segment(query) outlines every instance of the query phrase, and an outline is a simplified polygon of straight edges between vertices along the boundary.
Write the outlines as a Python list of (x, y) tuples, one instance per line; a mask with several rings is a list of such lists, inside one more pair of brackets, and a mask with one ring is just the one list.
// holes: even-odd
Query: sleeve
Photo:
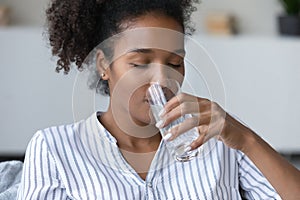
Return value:
[(27, 148), (26, 153), (20, 186), (19, 187), (17, 196), (17, 200), (24, 200), (53, 199), (68, 199), (65, 188), (61, 180), (53, 157), (46, 144), (45, 140), (41, 131), (38, 131), (33, 137), (29, 143)]
[(263, 175), (260, 171), (254, 164), (246, 155), (239, 151), (238, 150), (239, 178), (240, 188), (242, 197), (246, 199), (253, 199), (268, 200), (272, 199), (281, 200), (281, 198), (269, 182)]

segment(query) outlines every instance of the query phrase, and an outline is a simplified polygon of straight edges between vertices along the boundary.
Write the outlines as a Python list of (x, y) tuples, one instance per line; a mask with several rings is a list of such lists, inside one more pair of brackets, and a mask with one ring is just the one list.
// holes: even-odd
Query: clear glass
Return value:
[[(148, 89), (147, 95), (149, 100), (149, 104), (152, 112), (153, 118), (154, 116), (156, 123), (162, 119), (159, 114), (163, 109), (165, 104), (169, 100), (174, 96), (180, 93), (181, 91), (179, 83), (175, 80), (170, 79), (162, 84), (157, 82), (152, 84)], [(196, 128), (193, 128), (180, 135), (171, 141), (167, 141), (166, 144), (167, 147), (172, 156), (174, 156), (177, 161), (184, 162), (188, 161), (192, 159), (198, 155), (198, 149), (191, 151), (187, 151), (187, 149), (192, 142), (197, 138), (198, 138), (199, 134)], [(165, 127), (160, 129), (160, 133), (161, 133), (163, 138), (168, 132), (168, 130), (175, 126), (179, 125), (186, 119), (193, 116), (189, 114), (187, 114), (177, 119)]]

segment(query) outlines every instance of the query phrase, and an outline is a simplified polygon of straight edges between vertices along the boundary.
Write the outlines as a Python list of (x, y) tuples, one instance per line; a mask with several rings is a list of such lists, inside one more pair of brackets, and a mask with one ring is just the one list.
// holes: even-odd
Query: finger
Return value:
[(208, 128), (209, 129), (207, 125), (203, 125), (198, 127), (197, 128), (199, 133), (199, 137), (190, 144), (191, 150), (197, 149), (199, 147), (203, 144), (205, 143), (207, 136), (208, 132)]
[(175, 101), (175, 99), (172, 103), (167, 105), (167, 103), (161, 111), (160, 111), (159, 115), (161, 118), (165, 117), (165, 115), (171, 111), (179, 106), (180, 106), (181, 103), (179, 101)]
[[(211, 117), (210, 113), (205, 113), (203, 117), (200, 119), (203, 121), (199, 122), (199, 118), (196, 116), (195, 118), (195, 116), (187, 118), (185, 120), (171, 128), (167, 131), (166, 135), (169, 135), (165, 138), (169, 141), (173, 140), (180, 135), (195, 127), (198, 128), (198, 133), (202, 134), (202, 133), (206, 134), (207, 129), (206, 131), (205, 127), (210, 127), (210, 126), (214, 127), (215, 125), (211, 123)], [(199, 124), (203, 124), (201, 125), (199, 127)]]
[(217, 136), (217, 139), (219, 139), (219, 137), (222, 131), (223, 127), (222, 119), (213, 123), (211, 123), (208, 125), (202, 125), (198, 127), (199, 134), (200, 136), (190, 144), (191, 150), (193, 150), (199, 147), (212, 138), (216, 136)]
[(176, 107), (180, 105), (183, 102), (196, 102), (194, 103), (198, 102), (197, 97), (184, 93), (181, 93), (177, 95), (172, 98), (166, 103), (164, 107), (165, 113), (166, 113), (172, 110)]
[[(161, 127), (163, 127), (169, 124), (173, 121), (186, 114), (191, 114), (200, 116), (199, 117), (199, 121), (204, 121), (201, 116), (202, 114), (205, 119), (206, 117), (205, 113), (209, 113), (213, 111), (211, 110), (212, 106), (212, 102), (208, 100), (205, 99), (205, 100), (189, 102), (183, 102), (180, 104), (173, 104), (172, 110), (168, 110), (172, 108), (171, 107), (167, 107), (167, 110), (164, 110), (164, 114), (160, 116), (162, 117), (162, 123), (160, 123)], [(179, 102), (180, 101), (176, 102), (179, 103)]]
[(198, 107), (199, 108), (197, 103), (188, 102), (184, 102), (173, 109), (167, 113), (162, 117), (163, 122), (164, 120), (164, 125), (168, 125), (169, 124), (173, 121), (177, 119), (186, 114), (194, 114), (196, 117), (199, 113)]
[(196, 117), (191, 117), (186, 119), (182, 122), (181, 123), (176, 125), (167, 131), (166, 137), (163, 139), (167, 139), (165, 140), (169, 141), (173, 140), (181, 134), (186, 132), (193, 128), (197, 127), (198, 122), (198, 118)]
[(184, 99), (185, 98), (183, 93), (180, 94), (176, 96), (175, 96), (168, 101), (164, 106), (163, 112), (160, 113), (160, 116), (163, 117), (164, 115), (180, 105), (182, 101), (183, 103)]

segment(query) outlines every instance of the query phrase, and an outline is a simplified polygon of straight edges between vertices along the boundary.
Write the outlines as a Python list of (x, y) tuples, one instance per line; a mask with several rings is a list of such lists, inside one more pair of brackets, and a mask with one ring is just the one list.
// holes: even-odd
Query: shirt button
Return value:
[(147, 183), (147, 186), (150, 188), (152, 188), (152, 184), (151, 183)]

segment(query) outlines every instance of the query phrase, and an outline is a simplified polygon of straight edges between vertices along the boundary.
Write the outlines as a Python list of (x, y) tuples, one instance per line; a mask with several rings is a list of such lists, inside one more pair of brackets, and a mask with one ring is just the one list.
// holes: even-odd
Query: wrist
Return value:
[(239, 150), (246, 154), (247, 153), (252, 149), (254, 148), (257, 143), (258, 136), (251, 129), (245, 125), (241, 123), (231, 116), (227, 114), (226, 118), (226, 122), (223, 130), (221, 134), (221, 138), (224, 143), (228, 146), (235, 149)]
[(256, 133), (249, 129), (250, 130), (248, 130), (243, 134), (245, 135), (244, 139), (244, 143), (242, 144), (242, 148), (239, 150), (241, 151), (246, 155), (247, 155), (251, 154), (252, 150), (253, 150), (257, 147), (259, 139), (259, 137)]

